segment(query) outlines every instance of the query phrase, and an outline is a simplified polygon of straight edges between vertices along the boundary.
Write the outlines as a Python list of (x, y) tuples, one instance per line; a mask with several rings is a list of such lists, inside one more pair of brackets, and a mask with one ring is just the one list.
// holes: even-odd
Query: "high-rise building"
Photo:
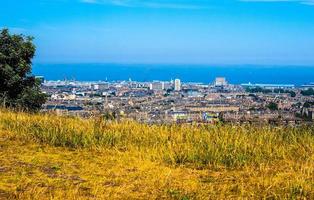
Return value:
[(228, 84), (225, 77), (217, 77), (215, 80), (214, 85), (217, 86), (226, 86)]
[(155, 81), (157, 82), (152, 82), (150, 85), (150, 90), (158, 91), (166, 89), (165, 88), (164, 82)]
[(180, 91), (181, 89), (181, 83), (180, 79), (175, 79), (175, 91)]

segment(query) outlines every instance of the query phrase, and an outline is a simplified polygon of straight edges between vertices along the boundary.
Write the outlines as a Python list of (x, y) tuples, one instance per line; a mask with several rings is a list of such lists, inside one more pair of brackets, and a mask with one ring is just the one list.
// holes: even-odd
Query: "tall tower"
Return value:
[(175, 91), (180, 91), (181, 89), (181, 83), (180, 79), (175, 79)]

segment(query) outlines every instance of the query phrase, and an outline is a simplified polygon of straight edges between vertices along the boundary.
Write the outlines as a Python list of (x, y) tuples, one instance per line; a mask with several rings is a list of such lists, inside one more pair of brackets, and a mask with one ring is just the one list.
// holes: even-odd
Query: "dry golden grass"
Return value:
[(94, 119), (86, 120), (75, 118), (58, 117), (51, 115), (29, 114), (0, 110), (0, 199), (240, 199), (314, 199), (314, 127), (301, 127), (297, 128), (279, 127), (233, 126), (229, 125), (209, 126), (177, 125), (167, 126), (156, 125), (150, 126), (129, 121), (121, 122), (107, 122), (101, 119)]

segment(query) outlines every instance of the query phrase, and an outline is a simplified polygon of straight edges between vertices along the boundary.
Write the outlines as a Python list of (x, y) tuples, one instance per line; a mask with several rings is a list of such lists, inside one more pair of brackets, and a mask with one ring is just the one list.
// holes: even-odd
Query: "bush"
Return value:
[(274, 102), (272, 102), (268, 104), (267, 107), (269, 109), (273, 111), (279, 110), (278, 109), (278, 104)]

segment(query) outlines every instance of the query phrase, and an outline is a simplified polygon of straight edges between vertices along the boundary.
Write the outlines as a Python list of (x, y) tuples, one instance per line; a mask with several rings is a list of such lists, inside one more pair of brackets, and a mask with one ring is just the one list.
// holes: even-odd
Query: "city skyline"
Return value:
[(126, 80), (131, 79), (137, 81), (170, 80), (178, 78), (185, 82), (198, 82), (209, 83), (216, 77), (226, 77), (230, 83), (240, 84), (249, 82), (253, 83), (284, 84), (291, 84), (300, 85), (313, 82), (314, 72), (313, 67), (299, 66), (290, 67), (284, 66), (279, 66), (275, 67), (269, 66), (221, 66), (211, 65), (207, 66), (189, 65), (141, 65), (99, 64), (53, 64), (41, 65), (35, 64), (33, 70), (33, 74), (39, 76), (43, 76), (48, 80), (61, 80), (68, 79), (86, 81), (90, 81), (107, 80), (111, 81), (118, 80)]
[(314, 65), (314, 29), (312, 25), (314, 21), (314, 8), (312, 0), (295, 1), (255, 0), (219, 0), (208, 1), (198, 0), (194, 1), (182, 0), (152, 0), (148, 1), (132, 0), (59, 0), (55, 1), (43, 0), (18, 1), (14, 0), (5, 2), (0, 9), (0, 28), (8, 27), (13, 33), (20, 33), (34, 36), (37, 52), (34, 63), (109, 63), (113, 62), (128, 63), (157, 63), (234, 64), (251, 64)]

